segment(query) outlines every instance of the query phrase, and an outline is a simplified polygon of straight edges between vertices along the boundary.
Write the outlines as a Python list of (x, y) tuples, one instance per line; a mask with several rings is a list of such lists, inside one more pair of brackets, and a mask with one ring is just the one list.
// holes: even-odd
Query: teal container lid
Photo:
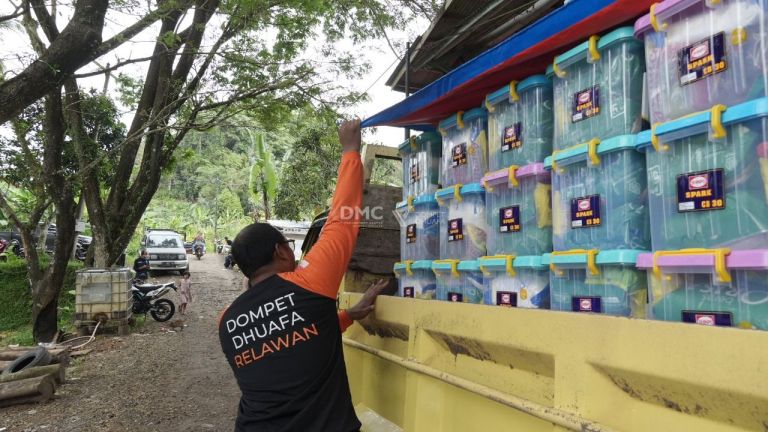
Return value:
[[(466, 122), (478, 119), (487, 119), (487, 109), (479, 107), (468, 110), (462, 114), (462, 119), (465, 124)], [(446, 130), (457, 126), (457, 113), (439, 122), (439, 129)]]
[[(599, 252), (596, 257), (595, 262), (598, 265), (628, 265), (635, 266), (639, 255), (649, 251), (639, 250), (605, 250)], [(564, 255), (546, 254), (542, 255), (542, 264), (547, 265), (553, 264), (560, 265), (581, 265), (586, 266), (588, 261), (588, 255), (586, 251), (583, 253), (576, 253)]]
[(456, 263), (456, 267), (459, 272), (464, 271), (480, 271), (479, 263), (475, 260), (457, 261), (459, 260), (437, 260), (432, 262), (432, 269), (443, 272), (448, 272), (452, 270), (453, 263)]
[[(551, 170), (553, 159), (559, 166), (565, 166), (576, 163), (586, 161), (588, 158), (589, 147), (588, 143), (582, 143), (555, 153), (554, 155), (546, 158), (544, 164), (546, 168)], [(614, 137), (601, 142), (597, 147), (597, 154), (599, 155), (617, 151), (630, 149), (637, 150), (638, 142), (638, 135), (623, 135)]]
[[(597, 46), (598, 52), (618, 42), (641, 44), (634, 36), (634, 28), (630, 26), (626, 26), (617, 29), (602, 36), (598, 42)], [(589, 49), (589, 42), (588, 40), (555, 57), (554, 62), (558, 64), (562, 69), (581, 60), (586, 60)], [(553, 66), (549, 65), (546, 71), (547, 76), (554, 75)]]
[[(438, 133), (434, 132), (424, 132), (414, 138), (416, 144), (419, 146), (423, 145), (425, 143), (441, 143), (442, 139)], [(407, 154), (412, 151), (411, 144), (411, 140), (406, 140), (399, 145), (398, 149), (401, 154)]]
[[(438, 207), (438, 203), (436, 198), (434, 194), (423, 194), (413, 199), (413, 205), (416, 206)], [(396, 204), (396, 208), (399, 209), (407, 207), (409, 201), (405, 200), (406, 201), (401, 201)]]
[[(412, 270), (432, 270), (432, 260), (420, 260), (418, 261), (413, 261), (411, 265)], [(394, 271), (398, 273), (405, 272), (406, 268), (406, 263), (401, 261), (394, 264)]]
[[(465, 196), (475, 194), (484, 194), (485, 190), (483, 186), (479, 183), (470, 183), (472, 184), (463, 185), (460, 189), (460, 195)], [(436, 192), (435, 197), (439, 204), (439, 200), (450, 200), (454, 198), (455, 191), (454, 187), (450, 187), (446, 188), (440, 189)]]
[[(540, 270), (546, 270), (547, 266), (542, 262), (542, 256), (538, 255), (532, 256), (523, 256), (515, 257), (512, 264), (512, 268)], [(493, 256), (491, 257), (485, 257), (478, 259), (478, 263), (487, 270), (496, 272), (501, 271), (501, 272), (506, 271), (506, 265), (507, 261), (505, 257), (500, 257)]]
[(457, 268), (460, 272), (463, 271), (471, 271), (473, 272), (480, 271), (480, 267), (478, 261), (474, 260), (469, 260), (465, 261), (460, 261), (457, 267)]
[[(531, 76), (521, 81), (517, 85), (517, 90), (518, 94), (527, 90), (539, 87), (552, 87), (552, 82), (550, 78), (542, 74)], [(498, 90), (486, 96), (486, 104), (494, 105), (509, 100), (510, 85), (506, 85)]]
[[(655, 135), (665, 144), (677, 140), (697, 135), (709, 133), (711, 128), (712, 112), (708, 110), (675, 120), (655, 125)], [(731, 126), (751, 120), (762, 118), (768, 116), (768, 96), (725, 108), (721, 115), (721, 121), (724, 127)], [(638, 136), (638, 149), (642, 151), (653, 150), (652, 141), (653, 131), (642, 131)]]

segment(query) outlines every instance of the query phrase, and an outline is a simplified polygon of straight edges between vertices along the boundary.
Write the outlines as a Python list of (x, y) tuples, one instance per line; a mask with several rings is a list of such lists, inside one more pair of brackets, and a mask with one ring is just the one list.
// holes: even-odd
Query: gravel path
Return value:
[[(186, 325), (182, 331), (169, 332), (167, 323), (157, 323), (149, 317), (142, 327), (143, 317), (138, 317), (138, 325), (132, 335), (126, 337), (102, 336), (88, 346), (94, 351), (67, 369), (67, 383), (59, 388), (55, 399), (41, 405), (25, 405), (0, 409), (0, 432), (60, 431), (64, 432), (101, 431), (229, 431), (233, 429), (239, 393), (232, 374), (220, 350), (216, 326), (217, 315), (241, 292), (241, 273), (223, 269), (223, 256), (208, 254), (201, 261), (190, 258), (193, 283), (193, 302), (183, 317), (177, 313), (171, 321), (182, 317)], [(179, 276), (155, 277), (154, 281), (178, 280)], [(169, 298), (178, 304), (178, 295), (172, 292)]]

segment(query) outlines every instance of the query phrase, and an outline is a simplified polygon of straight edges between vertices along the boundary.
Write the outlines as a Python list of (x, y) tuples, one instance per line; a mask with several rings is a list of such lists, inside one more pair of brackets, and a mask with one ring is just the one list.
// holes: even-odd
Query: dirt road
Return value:
[[(58, 389), (56, 399), (41, 405), (26, 405), (0, 409), (0, 432), (60, 431), (65, 432), (116, 431), (230, 431), (233, 427), (239, 394), (234, 378), (220, 350), (216, 328), (217, 315), (241, 292), (241, 273), (223, 269), (223, 256), (205, 255), (202, 260), (190, 259), (194, 300), (185, 316), (176, 315), (171, 321), (181, 317), (186, 325), (181, 332), (169, 332), (166, 324), (158, 323), (148, 318), (142, 327), (143, 316), (139, 318), (133, 334), (125, 337), (103, 336), (89, 345), (94, 351), (68, 369), (68, 382)], [(178, 276), (153, 278), (157, 281), (178, 279)], [(178, 304), (178, 294), (172, 293), (170, 298)]]

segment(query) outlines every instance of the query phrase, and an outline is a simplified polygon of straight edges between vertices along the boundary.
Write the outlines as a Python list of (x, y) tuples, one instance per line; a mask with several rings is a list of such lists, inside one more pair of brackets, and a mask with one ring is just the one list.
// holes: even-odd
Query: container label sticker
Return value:
[(453, 147), (452, 152), (452, 167), (455, 167), (467, 164), (467, 147), (466, 143), (463, 143)]
[(414, 243), (416, 242), (417, 232), (416, 224), (409, 224), (406, 228), (406, 243), (411, 244), (409, 243)]
[(522, 122), (517, 122), (512, 125), (505, 128), (504, 133), (502, 139), (501, 148), (502, 152), (504, 152), (522, 147)]
[(504, 233), (515, 232), (519, 232), (521, 228), (520, 223), (520, 206), (512, 206), (499, 209), (499, 218), (500, 224), (499, 228), (500, 232)]
[(725, 209), (724, 178), (723, 169), (714, 169), (705, 171), (682, 174), (677, 177), (677, 186), (678, 212), (704, 211)]
[(419, 166), (418, 162), (411, 164), (410, 175), (410, 183), (413, 184), (418, 182), (420, 178), (420, 173)]
[(463, 235), (463, 222), (462, 218), (455, 219), (449, 220), (448, 225), (448, 241), (458, 241), (463, 240), (464, 236)]
[(447, 297), (448, 295), (447, 300), (451, 302), (463, 302), (463, 294), (461, 293), (452, 292), (448, 292)]
[(572, 297), (572, 311), (577, 312), (583, 312), (602, 313), (601, 297), (588, 296), (590, 297)]
[(517, 307), (517, 293), (505, 291), (498, 291), (496, 294), (496, 305), (500, 306), (511, 307)]
[(724, 31), (697, 42), (681, 49), (678, 53), (678, 60), (680, 81), (680, 85), (684, 86), (726, 70), (727, 64), (725, 49), (725, 40)]
[(600, 112), (599, 84), (583, 90), (574, 94), (574, 97), (572, 109), (572, 123), (574, 123), (596, 116), (601, 113)]
[(726, 326), (728, 327), (732, 326), (732, 314), (729, 312), (714, 312), (692, 311), (684, 310), (682, 313), (682, 322), (691, 323), (709, 326)]
[(404, 287), (403, 290), (403, 297), (410, 298), (414, 298), (414, 287)]
[(601, 226), (600, 195), (591, 195), (591, 196), (575, 198), (571, 202), (571, 228), (587, 228)]

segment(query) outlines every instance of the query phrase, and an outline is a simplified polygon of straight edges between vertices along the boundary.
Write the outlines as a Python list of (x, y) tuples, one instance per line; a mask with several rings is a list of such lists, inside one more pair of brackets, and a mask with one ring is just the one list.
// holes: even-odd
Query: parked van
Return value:
[(182, 234), (170, 229), (148, 229), (142, 240), (142, 245), (147, 251), (149, 258), (150, 271), (179, 271), (180, 275), (189, 270), (189, 264)]

